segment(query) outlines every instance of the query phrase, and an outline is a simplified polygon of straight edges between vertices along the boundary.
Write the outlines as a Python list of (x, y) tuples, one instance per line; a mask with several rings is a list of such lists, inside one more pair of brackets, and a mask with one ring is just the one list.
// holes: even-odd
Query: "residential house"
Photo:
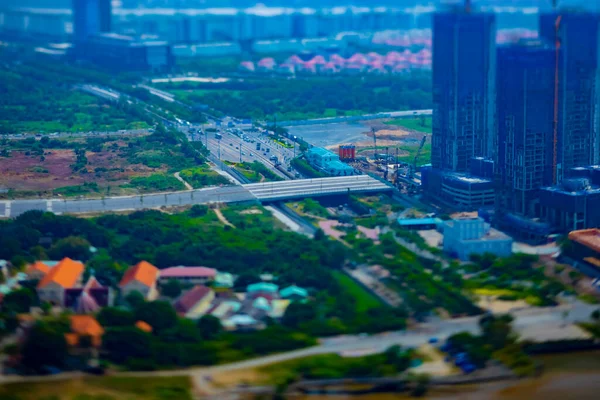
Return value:
[(91, 313), (95, 312), (100, 308), (109, 306), (113, 304), (114, 297), (112, 289), (101, 285), (93, 275), (88, 280), (84, 286), (80, 288), (73, 288), (65, 290), (65, 301), (64, 306), (67, 308), (71, 308), (80, 314)]
[(158, 268), (145, 261), (141, 261), (127, 270), (119, 284), (122, 296), (126, 296), (133, 292), (137, 291), (144, 296), (145, 300), (153, 300), (158, 296), (157, 283), (159, 272)]
[(135, 323), (135, 327), (147, 333), (152, 333), (153, 329), (152, 326), (147, 323), (147, 322), (139, 320)]
[(33, 280), (41, 280), (51, 271), (51, 267), (41, 261), (36, 261), (35, 263), (31, 264), (27, 267), (26, 272), (28, 279)]
[(87, 315), (72, 315), (70, 318), (70, 332), (64, 335), (68, 345), (73, 347), (82, 345), (85, 337), (90, 338), (90, 345), (96, 348), (100, 347), (102, 342), (102, 335), (104, 334), (104, 330), (97, 320), (91, 316)]
[(198, 266), (177, 266), (164, 269), (160, 271), (159, 283), (163, 284), (170, 280), (176, 280), (182, 283), (202, 284), (203, 285), (214, 280), (217, 274), (217, 269)]
[(46, 301), (56, 305), (64, 306), (65, 290), (81, 286), (84, 269), (84, 265), (69, 258), (65, 258), (53, 267), (49, 271), (38, 284), (37, 289), (38, 296), (41, 302)]
[(234, 284), (235, 279), (231, 273), (223, 272), (217, 272), (217, 273), (214, 280), (214, 287), (218, 288), (227, 289), (231, 288), (235, 285)]
[(308, 296), (308, 292), (304, 289), (295, 285), (293, 285), (288, 287), (281, 290), (279, 295), (284, 299), (288, 299), (292, 301), (300, 301), (305, 300)]
[(247, 286), (247, 291), (248, 293), (259, 292), (263, 292), (272, 294), (276, 294), (277, 293), (279, 288), (277, 284), (262, 282), (258, 282), (260, 283), (251, 284)]
[(215, 293), (212, 289), (202, 285), (198, 285), (181, 296), (175, 303), (175, 310), (181, 315), (191, 319), (197, 319), (204, 315), (208, 311), (211, 306), (211, 304), (215, 297)]

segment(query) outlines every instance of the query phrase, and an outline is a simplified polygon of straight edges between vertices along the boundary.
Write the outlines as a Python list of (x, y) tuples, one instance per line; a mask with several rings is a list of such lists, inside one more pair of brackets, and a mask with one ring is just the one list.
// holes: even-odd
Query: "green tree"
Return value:
[(63, 367), (67, 354), (67, 344), (64, 337), (64, 333), (55, 329), (46, 323), (42, 322), (37, 322), (31, 330), (23, 346), (21, 353), (23, 366), (33, 370), (40, 371), (42, 367), (50, 366)]
[(6, 295), (3, 300), (2, 305), (2, 309), (18, 313), (28, 313), (31, 307), (35, 304), (36, 298), (36, 294), (31, 290), (27, 288), (23, 288), (11, 292)]
[(596, 309), (598, 310), (594, 310), (591, 314), (591, 318), (596, 322), (600, 322), (600, 309)]
[(198, 326), (201, 338), (205, 340), (212, 340), (216, 338), (223, 330), (220, 320), (216, 317), (212, 315), (203, 315), (198, 321)]
[(103, 348), (107, 353), (108, 358), (113, 361), (118, 363), (122, 363), (130, 358), (146, 358), (152, 356), (152, 338), (150, 334), (140, 330), (132, 326), (130, 327), (116, 327), (107, 329), (103, 337)]
[(313, 303), (306, 303), (294, 302), (288, 306), (282, 319), (282, 324), (287, 327), (292, 328), (297, 328), (303, 323), (311, 321), (315, 319), (317, 315), (317, 311)]
[(49, 256), (54, 259), (61, 259), (65, 257), (68, 257), (75, 260), (83, 261), (87, 261), (91, 254), (90, 250), (91, 244), (85, 238), (74, 236), (70, 236), (59, 240), (53, 244), (49, 251)]
[(137, 307), (134, 311), (137, 320), (141, 320), (146, 322), (151, 325), (154, 331), (158, 334), (166, 330), (175, 326), (177, 322), (177, 315), (170, 303), (163, 301), (153, 301), (144, 303)]
[(125, 300), (131, 309), (135, 310), (143, 304), (145, 303), (145, 299), (143, 295), (138, 291), (131, 291), (125, 298)]
[(133, 312), (125, 309), (114, 307), (106, 307), (101, 309), (97, 316), (97, 320), (102, 326), (107, 327), (132, 326), (136, 322)]
[(174, 279), (169, 279), (164, 285), (161, 289), (161, 293), (166, 296), (171, 298), (175, 298), (179, 296), (181, 294), (182, 290), (181, 285), (179, 281)]

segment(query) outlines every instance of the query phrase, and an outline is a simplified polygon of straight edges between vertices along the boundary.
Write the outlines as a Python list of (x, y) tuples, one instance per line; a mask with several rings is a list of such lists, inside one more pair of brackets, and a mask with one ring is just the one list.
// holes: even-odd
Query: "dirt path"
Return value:
[(187, 190), (193, 190), (193, 187), (182, 178), (180, 177), (180, 173), (178, 172), (174, 174), (174, 177), (184, 184)]
[(215, 208), (214, 211), (218, 218), (222, 223), (235, 229), (236, 227), (228, 221), (218, 208)]

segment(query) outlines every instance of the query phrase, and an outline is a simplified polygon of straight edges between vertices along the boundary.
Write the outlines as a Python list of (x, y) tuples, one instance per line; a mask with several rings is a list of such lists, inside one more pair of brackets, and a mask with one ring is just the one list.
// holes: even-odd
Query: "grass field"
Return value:
[(344, 287), (350, 294), (356, 298), (357, 304), (357, 308), (356, 310), (358, 313), (367, 311), (371, 309), (380, 307), (381, 303), (375, 296), (362, 287), (351, 278), (342, 272), (337, 271), (333, 271), (334, 277), (342, 287)]
[(425, 125), (423, 127), (421, 124), (421, 119), (419, 118), (409, 119), (405, 118), (399, 119), (395, 119), (385, 122), (385, 124), (390, 125), (402, 127), (413, 130), (430, 134), (432, 133), (432, 119), (433, 118), (429, 117), (424, 118)]
[(144, 378), (122, 377), (87, 377), (78, 379), (32, 383), (22, 383), (8, 384), (0, 386), (0, 399), (5, 400), (189, 400), (193, 398), (191, 392), (191, 383), (188, 377), (160, 377)]

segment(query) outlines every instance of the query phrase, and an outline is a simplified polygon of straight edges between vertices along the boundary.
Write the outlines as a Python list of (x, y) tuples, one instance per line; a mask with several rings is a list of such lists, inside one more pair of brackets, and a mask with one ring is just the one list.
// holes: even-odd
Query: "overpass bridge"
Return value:
[(17, 216), (31, 210), (39, 210), (62, 214), (95, 213), (138, 210), (156, 208), (215, 203), (269, 202), (352, 193), (362, 193), (392, 191), (392, 187), (366, 175), (355, 176), (297, 180), (229, 186), (215, 187), (175, 192), (129, 196), (94, 198), (68, 199), (64, 198), (0, 200), (0, 217), (9, 218)]
[(353, 192), (375, 192), (392, 191), (393, 188), (367, 175), (358, 175), (354, 176), (336, 177), (296, 180), (291, 180), (276, 182), (271, 182), (248, 184), (242, 186), (261, 202), (270, 202), (303, 198), (345, 194)]

